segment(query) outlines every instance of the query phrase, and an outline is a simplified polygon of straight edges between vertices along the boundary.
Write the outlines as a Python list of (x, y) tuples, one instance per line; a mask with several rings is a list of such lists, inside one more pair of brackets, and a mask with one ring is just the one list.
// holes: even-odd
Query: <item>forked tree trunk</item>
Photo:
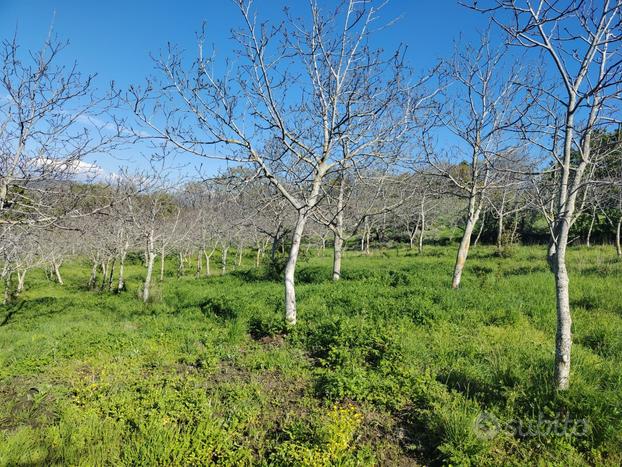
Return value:
[(242, 264), (243, 254), (243, 247), (244, 246), (240, 245), (237, 252), (237, 258), (236, 267), (239, 268), (240, 268)]
[(104, 291), (106, 286), (108, 276), (108, 272), (110, 263), (110, 259), (108, 259), (104, 262), (102, 262), (102, 277), (99, 289), (101, 290), (99, 291)]
[(285, 269), (284, 279), (285, 289), (285, 316), (286, 324), (290, 326), (295, 325), (297, 320), (296, 307), (295, 282), (295, 271), (304, 229), (308, 218), (308, 214), (299, 212), (296, 224), (293, 232), (292, 243), (287, 263)]
[(211, 275), (210, 265), (210, 261), (211, 257), (214, 252), (214, 249), (209, 255), (205, 249), (203, 252), (204, 253), (206, 269), (205, 270), (205, 276), (208, 277)]
[(458, 288), (460, 284), (465, 263), (468, 256), (468, 252), (470, 247), (471, 239), (474, 227), (479, 217), (481, 206), (476, 206), (477, 203), (474, 195), (469, 201), (469, 211), (465, 228), (459, 247), (456, 260), (452, 283), (452, 288)]
[(53, 262), (53, 271), (57, 282), (61, 285), (65, 284), (64, 283), (60, 272), (60, 268), (61, 264), (57, 262)]
[(20, 295), (24, 288), (26, 272), (28, 272), (25, 270), (21, 272), (17, 270), (17, 275), (18, 281), (16, 289), (15, 294), (16, 297)]

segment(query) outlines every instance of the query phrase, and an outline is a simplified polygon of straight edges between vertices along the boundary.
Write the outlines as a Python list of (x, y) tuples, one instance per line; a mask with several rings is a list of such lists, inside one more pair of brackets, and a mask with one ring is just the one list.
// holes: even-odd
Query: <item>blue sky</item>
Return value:
[[(121, 87), (140, 82), (154, 71), (149, 53), (156, 53), (169, 42), (177, 44), (190, 53), (196, 50), (196, 31), (206, 22), (207, 42), (213, 44), (218, 57), (225, 57), (230, 50), (230, 29), (239, 24), (239, 15), (231, 0), (192, 1), (188, 0), (167, 1), (125, 0), (90, 1), (66, 0), (0, 0), (0, 34), (2, 39), (10, 38), (16, 30), (22, 48), (38, 48), (44, 40), (52, 23), (57, 36), (71, 43), (61, 56), (66, 63), (76, 60), (84, 73), (97, 73), (98, 86), (105, 88), (111, 80)], [(480, 31), (486, 28), (486, 18), (461, 6), (454, 0), (392, 0), (385, 8), (382, 17), (387, 20), (401, 18), (378, 37), (378, 45), (390, 50), (402, 42), (408, 46), (407, 59), (414, 67), (422, 71), (431, 67), (439, 57), (450, 55), (455, 40), (459, 38), (470, 41), (476, 40)], [(307, 1), (255, 0), (261, 18), (279, 20), (283, 6), (289, 2), (294, 12), (306, 10)], [(328, 6), (335, 2), (321, 1)]]

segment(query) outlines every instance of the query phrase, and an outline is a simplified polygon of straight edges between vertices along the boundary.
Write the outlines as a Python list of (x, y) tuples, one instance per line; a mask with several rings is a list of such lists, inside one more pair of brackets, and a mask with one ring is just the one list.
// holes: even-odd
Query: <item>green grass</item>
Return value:
[[(243, 268), (224, 276), (175, 278), (173, 261), (163, 284), (154, 286), (156, 301), (144, 306), (137, 297), (143, 270), (138, 264), (129, 267), (128, 290), (118, 295), (85, 290), (89, 265), (76, 263), (64, 267), (65, 286), (48, 282), (41, 272), (32, 273), (20, 302), (0, 310), (0, 389), (0, 465), (334, 465), (437, 465), (620, 465), (622, 461), (622, 265), (608, 248), (576, 249), (569, 252), (574, 339), (571, 390), (557, 394), (551, 385), (554, 350), (555, 310), (552, 275), (546, 269), (543, 247), (517, 248), (510, 257), (498, 257), (493, 248), (479, 247), (471, 251), (460, 290), (449, 290), (454, 248), (430, 247), (421, 257), (404, 249), (376, 252), (370, 257), (348, 254), (344, 260), (343, 281), (330, 282), (330, 258), (311, 257), (300, 265), (298, 276), (299, 325), (289, 332), (282, 325), (283, 292), (280, 282), (265, 279), (261, 271)], [(578, 429), (563, 429), (567, 419)], [(558, 433), (546, 433), (553, 424)]]

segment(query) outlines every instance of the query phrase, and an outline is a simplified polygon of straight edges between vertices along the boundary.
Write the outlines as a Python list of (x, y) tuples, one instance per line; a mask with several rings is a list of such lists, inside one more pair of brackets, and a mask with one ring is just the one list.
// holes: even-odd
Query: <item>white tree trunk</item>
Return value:
[(222, 253), (221, 262), (222, 260), (222, 273), (223, 275), (226, 274), (227, 268), (227, 259), (229, 246), (223, 248)]
[(213, 250), (212, 249), (212, 253), (208, 254), (204, 249), (205, 263), (206, 265), (205, 276), (208, 277), (211, 275), (210, 264), (211, 255), (213, 254)]
[(197, 256), (197, 261), (195, 277), (198, 278), (200, 277), (202, 270), (203, 266), (202, 265), (202, 255), (201, 251), (198, 251)]
[(556, 293), (557, 317), (556, 345), (555, 364), (555, 382), (558, 390), (566, 390), (569, 386), (572, 338), (571, 331), (572, 322), (570, 309), (569, 290), (569, 278), (566, 263), (566, 251), (568, 240), (568, 233), (570, 224), (570, 220), (567, 218), (561, 220), (559, 226), (559, 232), (557, 244), (552, 243), (549, 249), (549, 262), (552, 267), (555, 279)]
[(117, 288), (117, 292), (121, 292), (124, 288), (125, 285), (124, 280), (124, 267), (126, 256), (126, 251), (125, 249), (121, 252), (119, 270)]
[(503, 245), (502, 246), (503, 241), (504, 219), (504, 214), (502, 210), (499, 214), (498, 222), (497, 241), (496, 240), (497, 248), (500, 249)]
[(155, 256), (154, 237), (154, 233), (155, 232), (151, 231), (147, 239), (146, 257), (147, 259), (147, 270), (144, 284), (143, 289), (143, 302), (147, 303), (149, 299), (150, 295), (150, 288), (152, 277), (154, 264), (156, 255)]
[(294, 326), (297, 320), (296, 309), (295, 278), (295, 270), (304, 229), (308, 218), (308, 214), (299, 213), (292, 237), (292, 243), (287, 263), (285, 269), (284, 281), (285, 285), (285, 317), (287, 325)]
[(93, 289), (96, 287), (97, 279), (97, 271), (99, 263), (99, 259), (95, 259), (93, 262), (93, 267), (92, 265), (91, 273), (88, 284), (89, 289)]
[(465, 263), (468, 256), (468, 252), (470, 247), (471, 239), (474, 227), (479, 217), (480, 211), (480, 206), (476, 206), (476, 201), (474, 196), (472, 196), (469, 202), (469, 211), (465, 228), (460, 244), (457, 255), (452, 282), (452, 288), (458, 288), (460, 284)]
[(25, 270), (21, 272), (17, 271), (17, 275), (18, 281), (15, 293), (16, 297), (20, 295), (24, 288), (25, 282), (26, 270)]
[(57, 262), (53, 262), (53, 268), (54, 274), (58, 283), (61, 285), (65, 284), (64, 283), (60, 272), (60, 264)]
[(334, 243), (333, 266), (333, 272), (332, 277), (333, 281), (338, 281), (341, 277), (341, 267), (343, 247), (343, 240), (339, 233), (335, 230), (334, 239)]
[(591, 246), (591, 237), (593, 229), (595, 223), (596, 213), (596, 205), (594, 205), (591, 215), (591, 219), (586, 238), (586, 245), (589, 249)]
[(337, 212), (333, 231), (334, 235), (333, 267), (333, 271), (332, 278), (334, 282), (341, 278), (341, 269), (343, 246), (343, 233), (344, 215), (343, 211), (344, 207), (344, 199), (345, 181), (343, 175), (340, 178), (339, 192), (336, 206)]
[(182, 251), (180, 251), (179, 254), (179, 260), (178, 275), (181, 276), (185, 275), (185, 259), (184, 255)]
[(616, 231), (616, 236), (615, 240), (616, 252), (618, 257), (622, 257), (621, 235), (622, 223), (622, 218), (621, 216), (618, 220)]
[(418, 244), (418, 250), (419, 254), (423, 254), (423, 244), (425, 229), (426, 218), (425, 213), (425, 198), (422, 198), (421, 204), (420, 217), (420, 230)]
[(238, 269), (242, 266), (243, 252), (243, 245), (240, 245), (237, 252), (237, 259), (236, 266)]

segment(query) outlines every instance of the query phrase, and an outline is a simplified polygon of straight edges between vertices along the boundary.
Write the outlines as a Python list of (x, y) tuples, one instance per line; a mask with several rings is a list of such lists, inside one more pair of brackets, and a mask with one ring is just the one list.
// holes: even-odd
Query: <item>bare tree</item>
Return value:
[(485, 201), (486, 194), (497, 181), (497, 166), (505, 157), (514, 142), (512, 132), (529, 108), (530, 103), (518, 82), (521, 70), (518, 64), (507, 64), (504, 58), (505, 48), (492, 48), (488, 33), (484, 33), (478, 46), (466, 46), (443, 64), (440, 72), (442, 83), (442, 109), (440, 115), (441, 124), (461, 140), (460, 144), (455, 146), (442, 156), (429, 149), (428, 160), (437, 172), (453, 183), (456, 195), (468, 201), (464, 230), (457, 254), (451, 288), (459, 287), (474, 228), (478, 221)]
[(75, 64), (67, 67), (57, 64), (65, 45), (50, 35), (39, 52), (22, 53), (15, 37), (9, 41), (3, 41), (0, 48), (0, 223), (6, 225), (55, 224), (63, 217), (84, 215), (84, 198), (89, 192), (73, 190), (69, 181), (77, 177), (92, 178), (98, 175), (98, 167), (84, 160), (90, 155), (103, 153), (117, 146), (121, 141), (121, 124), (110, 114), (115, 105), (115, 96), (111, 94), (100, 97), (95, 93), (93, 77), (81, 75)]
[(566, 265), (566, 254), (570, 230), (578, 214), (577, 206), (582, 201), (578, 197), (589, 178), (591, 167), (600, 155), (598, 151), (592, 151), (592, 139), (594, 132), (616, 120), (615, 112), (619, 112), (620, 85), (622, 78), (622, 57), (620, 29), (622, 6), (618, 0), (555, 1), (539, 0), (494, 0), (483, 6), (472, 4), (474, 8), (491, 13), (496, 22), (508, 35), (514, 45), (543, 53), (550, 63), (550, 85), (546, 90), (547, 99), (540, 99), (542, 112), (546, 118), (541, 125), (541, 138), (535, 142), (549, 157), (555, 171), (552, 215), (546, 210), (551, 239), (547, 258), (555, 278), (557, 305), (557, 322), (555, 372), (555, 384), (560, 391), (569, 388), (572, 338), (568, 271)]
[[(285, 317), (289, 326), (297, 323), (294, 274), (305, 226), (322, 198), (322, 188), (327, 178), (346, 168), (384, 155), (375, 151), (385, 143), (396, 144), (406, 136), (411, 108), (400, 50), (389, 56), (373, 48), (372, 37), (375, 31), (378, 11), (366, 2), (350, 0), (334, 11), (322, 12), (314, 0), (307, 21), (289, 18), (283, 25), (257, 24), (251, 2), (238, 1), (245, 29), (233, 33), (239, 49), (236, 65), (220, 78), (213, 74), (212, 60), (204, 55), (202, 41), (199, 45), (199, 56), (191, 70), (184, 67), (177, 51), (171, 48), (157, 63), (166, 80), (162, 86), (148, 85), (146, 90), (131, 89), (128, 100), (141, 121), (167, 145), (204, 157), (214, 157), (214, 145), (227, 145), (223, 158), (253, 165), (259, 176), (266, 178), (297, 213), (285, 275)], [(168, 122), (166, 128), (159, 127), (154, 111)], [(158, 88), (159, 94), (148, 92)]]

